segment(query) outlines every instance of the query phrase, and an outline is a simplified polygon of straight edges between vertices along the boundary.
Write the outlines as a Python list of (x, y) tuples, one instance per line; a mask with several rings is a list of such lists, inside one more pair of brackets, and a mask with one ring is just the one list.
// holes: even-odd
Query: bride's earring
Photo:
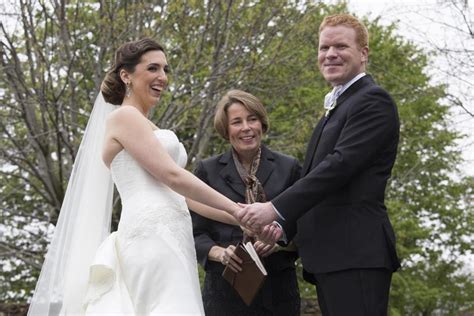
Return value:
[(125, 93), (126, 97), (130, 97), (132, 92), (131, 90), (130, 83), (131, 82), (127, 82), (126, 85), (126, 91)]

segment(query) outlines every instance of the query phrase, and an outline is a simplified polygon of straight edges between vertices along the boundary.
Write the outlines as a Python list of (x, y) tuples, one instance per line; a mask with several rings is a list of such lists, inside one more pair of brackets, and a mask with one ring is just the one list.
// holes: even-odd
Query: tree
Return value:
[(398, 250), (403, 261), (402, 272), (394, 275), (391, 301), (392, 311), (394, 315), (417, 314), (430, 315), (434, 310), (444, 314), (457, 313), (460, 309), (472, 307), (473, 301), (465, 298), (467, 293), (472, 296), (472, 275), (461, 273), (462, 263), (458, 259), (461, 254), (472, 253), (473, 247), (469, 236), (473, 235), (474, 216), (472, 182), (472, 178), (455, 179), (459, 171), (457, 167), (461, 160), (461, 153), (455, 148), (455, 140), (461, 136), (449, 127), (450, 107), (444, 103), (447, 86), (430, 84), (430, 78), (424, 70), (428, 68), (428, 55), (424, 51), (394, 34), (395, 29), (394, 25), (384, 29), (373, 24), (369, 31), (372, 35), (372, 51), (369, 69), (373, 72), (379, 83), (390, 91), (397, 102), (401, 121), (401, 133), (399, 151), (387, 194), (388, 209), (398, 238)]
[[(16, 3), (21, 35), (9, 32), (6, 25), (1, 24), (2, 36), (0, 61), (4, 76), (0, 80), (2, 103), (0, 107), (2, 140), (1, 148), (2, 202), (2, 228), (6, 231), (0, 247), (6, 273), (2, 277), (1, 287), (6, 299), (18, 299), (29, 295), (40, 267), (46, 246), (56, 222), (72, 165), (86, 121), (101, 80), (115, 48), (124, 41), (148, 35), (158, 38), (168, 49), (168, 56), (173, 72), (168, 94), (154, 115), (159, 127), (175, 129), (187, 147), (191, 161), (209, 154), (214, 106), (225, 90), (236, 87), (247, 88), (267, 66), (285, 62), (291, 49), (282, 45), (303, 12), (285, 1), (275, 1), (272, 7), (250, 1), (212, 1), (205, 3), (197, 1), (177, 1), (152, 4), (141, 1), (123, 1), (115, 3), (106, 1), (39, 2), (26, 0)], [(272, 93), (280, 85), (269, 86), (268, 93)]]
[[(331, 5), (279, 0), (268, 3), (245, 0), (209, 1), (159, 1), (152, 4), (141, 0), (105, 1), (40, 1), (22, 0), (15, 4), (21, 35), (14, 35), (2, 21), (0, 53), (0, 115), (1, 217), (0, 261), (2, 265), (0, 301), (23, 301), (30, 296), (59, 212), (74, 157), (101, 80), (111, 61), (114, 49), (123, 42), (146, 35), (154, 37), (164, 44), (172, 71), (168, 91), (153, 115), (153, 119), (160, 127), (174, 129), (187, 148), (190, 159), (189, 169), (198, 159), (222, 152), (226, 144), (213, 132), (212, 121), (215, 105), (225, 91), (232, 88), (247, 90), (261, 98), (270, 113), (271, 127), (265, 142), (274, 149), (303, 158), (307, 141), (317, 120), (322, 114), (322, 98), (330, 89), (316, 69), (318, 27), (324, 15), (348, 10), (345, 4)], [(456, 167), (462, 157), (453, 145), (459, 135), (448, 128), (449, 108), (444, 102), (446, 86), (432, 84), (426, 70), (429, 65), (429, 54), (395, 34), (396, 25), (384, 27), (376, 20), (367, 21), (371, 35), (369, 73), (392, 94), (398, 105), (401, 119), (401, 141), (397, 160), (387, 194), (387, 204), (398, 239), (398, 250), (403, 262), (403, 271), (394, 275), (391, 302), (392, 314), (447, 313), (472, 306), (473, 291), (470, 276), (462, 272), (458, 256), (473, 251), (468, 237), (473, 234), (473, 179), (458, 175)], [(315, 296), (314, 288), (301, 283), (304, 295)]]

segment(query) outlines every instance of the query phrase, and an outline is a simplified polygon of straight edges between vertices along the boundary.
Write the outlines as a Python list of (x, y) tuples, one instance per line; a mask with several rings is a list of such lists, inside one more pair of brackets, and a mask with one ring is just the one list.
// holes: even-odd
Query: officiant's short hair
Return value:
[(216, 113), (214, 119), (214, 126), (217, 132), (224, 138), (228, 140), (229, 139), (228, 130), (229, 123), (228, 114), (228, 109), (232, 104), (237, 103), (242, 104), (250, 113), (254, 113), (260, 121), (262, 125), (262, 129), (263, 133), (267, 132), (269, 125), (268, 115), (266, 110), (262, 103), (258, 98), (251, 94), (241, 90), (233, 89), (235, 90), (229, 90), (220, 100), (217, 105)]

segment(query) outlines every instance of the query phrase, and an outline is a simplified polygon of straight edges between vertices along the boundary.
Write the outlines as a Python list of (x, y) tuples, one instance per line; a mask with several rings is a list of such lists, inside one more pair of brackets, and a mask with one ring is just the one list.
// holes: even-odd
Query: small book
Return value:
[(239, 243), (236, 247), (235, 254), (244, 261), (241, 263), (242, 271), (236, 273), (230, 269), (227, 265), (222, 274), (222, 275), (231, 285), (237, 292), (248, 307), (251, 304), (264, 282), (267, 275), (267, 272), (251, 242)]

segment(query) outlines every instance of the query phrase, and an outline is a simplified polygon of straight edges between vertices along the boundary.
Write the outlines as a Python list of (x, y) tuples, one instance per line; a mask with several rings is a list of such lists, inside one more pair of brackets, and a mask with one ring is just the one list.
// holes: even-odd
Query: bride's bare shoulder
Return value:
[(139, 110), (132, 106), (123, 105), (110, 113), (107, 118), (107, 126), (110, 127), (116, 125), (120, 126), (124, 126), (132, 124), (143, 124), (146, 119), (140, 112)]
[(143, 115), (136, 107), (128, 105), (123, 105), (114, 110), (109, 114), (109, 118), (114, 119), (126, 119), (130, 117), (133, 117), (138, 116), (143, 117)]
[(131, 141), (129, 139), (139, 139), (144, 132), (144, 127), (147, 127), (147, 120), (137, 109), (132, 106), (121, 106), (107, 115), (105, 130), (106, 129), (104, 145), (102, 155), (103, 160), (108, 167), (118, 152), (120, 152), (125, 146), (123, 145)]

